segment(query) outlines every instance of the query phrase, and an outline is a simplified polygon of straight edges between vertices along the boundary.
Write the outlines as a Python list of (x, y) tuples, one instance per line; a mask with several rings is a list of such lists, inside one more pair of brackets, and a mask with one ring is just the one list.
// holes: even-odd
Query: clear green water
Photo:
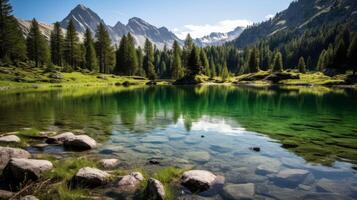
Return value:
[[(67, 130), (82, 129), (102, 144), (99, 148), (89, 153), (101, 157), (117, 157), (123, 162), (122, 168), (141, 167), (149, 169), (154, 167), (148, 164), (148, 159), (153, 158), (160, 160), (160, 166), (178, 166), (183, 167), (192, 166), (196, 169), (206, 169), (226, 177), (226, 184), (255, 183), (255, 198), (290, 199), (352, 199), (357, 197), (357, 177), (356, 173), (357, 153), (357, 91), (348, 89), (299, 88), (295, 89), (257, 89), (253, 88), (220, 86), (189, 87), (158, 86), (132, 89), (114, 88), (59, 90), (47, 92), (3, 92), (0, 96), (0, 132), (15, 131), (25, 127), (34, 127), (40, 130), (53, 130), (61, 132)], [(275, 179), (276, 174), (285, 169), (303, 169), (309, 172), (309, 176), (293, 181)], [(221, 190), (200, 194), (217, 199), (227, 199), (227, 195)], [(44, 152), (62, 154), (62, 149), (49, 147)], [(184, 196), (182, 188), (176, 185), (177, 198)], [(260, 147), (260, 152), (252, 151), (250, 147)], [(29, 147), (33, 153), (43, 153)]]

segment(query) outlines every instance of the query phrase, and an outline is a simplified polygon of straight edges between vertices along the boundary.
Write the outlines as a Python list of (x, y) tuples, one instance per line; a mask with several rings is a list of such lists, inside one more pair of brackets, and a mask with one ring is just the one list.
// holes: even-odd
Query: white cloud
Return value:
[(240, 20), (242, 19), (231, 20), (227, 19), (219, 22), (215, 24), (195, 25), (190, 24), (188, 25), (184, 25), (184, 27), (180, 28), (175, 28), (174, 31), (175, 33), (179, 38), (184, 39), (189, 32), (193, 38), (199, 38), (209, 34), (213, 32), (220, 32), (225, 33), (234, 30), (237, 26), (246, 27), (252, 24), (252, 22), (248, 20)]
[(269, 14), (265, 16), (265, 19), (270, 19), (274, 17), (276, 15), (270, 14)]

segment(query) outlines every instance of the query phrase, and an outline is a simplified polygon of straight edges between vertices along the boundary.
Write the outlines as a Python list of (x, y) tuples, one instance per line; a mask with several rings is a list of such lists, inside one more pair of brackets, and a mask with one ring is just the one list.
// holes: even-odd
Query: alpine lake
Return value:
[[(149, 86), (139, 87), (130, 87), (85, 88), (71, 89), (56, 89), (48, 91), (0, 91), (0, 134), (28, 128), (44, 131), (54, 131), (58, 133), (75, 130), (81, 130), (98, 142), (99, 146), (93, 150), (82, 152), (65, 151), (61, 146), (51, 145), (40, 149), (30, 145), (24, 148), (34, 155), (51, 155), (59, 159), (66, 159), (71, 157), (116, 158), (120, 160), (119, 169), (128, 170), (140, 168), (150, 174), (161, 168), (172, 167), (206, 170), (225, 177), (224, 186), (197, 194), (191, 194), (176, 182), (170, 185), (174, 199), (231, 199), (235, 192), (234, 185), (248, 183), (247, 190), (255, 192), (250, 198), (257, 199), (357, 199), (357, 90), (345, 88), (311, 87), (278, 87), (260, 88), (241, 86)], [(99, 190), (103, 196), (115, 199), (135, 199), (135, 195), (117, 193), (111, 188), (103, 188)]]

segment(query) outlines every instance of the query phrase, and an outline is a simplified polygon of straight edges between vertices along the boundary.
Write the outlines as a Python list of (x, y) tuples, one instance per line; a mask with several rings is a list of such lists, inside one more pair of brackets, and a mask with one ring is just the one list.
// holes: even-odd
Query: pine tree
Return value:
[(339, 39), (335, 48), (334, 49), (333, 67), (338, 69), (340, 70), (344, 70), (340, 68), (342, 68), (344, 63), (345, 63), (346, 58), (347, 50), (344, 43), (343, 39)]
[(47, 42), (45, 38), (41, 33), (39, 29), (39, 25), (37, 21), (33, 18), (27, 40), (28, 58), (33, 61), (35, 62), (36, 67), (39, 67), (39, 65), (43, 65), (48, 63), (50, 59), (50, 55)]
[(227, 69), (227, 65), (225, 62), (222, 67), (221, 74), (220, 75), (223, 81), (226, 81), (228, 79), (229, 75), (228, 68)]
[(216, 66), (213, 60), (213, 58), (211, 58), (210, 61), (210, 77), (212, 78), (216, 76), (217, 76), (216, 71)]
[(320, 54), (317, 65), (317, 70), (319, 71), (323, 71), (326, 67), (325, 56), (326, 58), (326, 50), (324, 49)]
[(195, 45), (194, 46), (193, 40), (190, 34), (189, 33), (186, 37), (185, 42), (184, 40), (183, 55), (183, 63), (185, 68), (189, 67), (188, 64), (189, 66), (189, 61), (192, 50)]
[(11, 61), (20, 60), (26, 60), (26, 43), (20, 28), (16, 19), (12, 14), (12, 7), (9, 2), (9, 0), (0, 0), (0, 60), (3, 60), (5, 58), (13, 60)]
[(272, 68), (273, 72), (280, 72), (283, 70), (283, 66), (282, 53), (281, 55), (280, 51), (277, 51), (275, 54)]
[(113, 47), (111, 45), (111, 40), (107, 31), (104, 24), (100, 23), (97, 28), (96, 36), (97, 40), (96, 45), (96, 51), (98, 59), (99, 71), (101, 73), (110, 73), (115, 63), (115, 55)]
[(87, 28), (86, 30), (84, 42), (85, 54), (85, 59), (84, 64), (85, 62), (85, 67), (89, 70), (94, 71), (98, 71), (97, 54), (96, 56), (95, 46), (91, 31)]
[(116, 66), (114, 71), (117, 75), (118, 74), (124, 75), (126, 70), (125, 71), (126, 65), (126, 55), (128, 43), (126, 35), (123, 35), (123, 36), (120, 41), (119, 48), (116, 52)]
[(76, 68), (79, 62), (79, 50), (80, 52), (79, 40), (77, 32), (76, 32), (73, 20), (71, 19), (68, 24), (67, 29), (67, 31), (64, 46), (64, 55), (66, 62), (72, 69)]
[(355, 32), (355, 34), (351, 41), (350, 45), (348, 49), (348, 55), (350, 68), (353, 70), (353, 75), (355, 75), (357, 70), (357, 35)]
[(188, 68), (190, 72), (191, 75), (196, 75), (201, 73), (200, 53), (200, 49), (195, 46), (193, 46), (191, 53), (189, 57), (188, 64)]
[(171, 78), (175, 80), (182, 78), (184, 74), (182, 65), (181, 54), (181, 49), (177, 41), (175, 40), (172, 47), (173, 51), (173, 60), (172, 73)]
[(298, 65), (298, 69), (300, 73), (305, 73), (306, 71), (306, 65), (303, 57), (300, 57)]
[(54, 29), (51, 33), (50, 39), (51, 53), (51, 59), (52, 63), (59, 66), (63, 66), (63, 62), (64, 44), (64, 39), (63, 35), (59, 22), (56, 22), (54, 25)]
[(250, 51), (249, 56), (248, 63), (249, 71), (250, 73), (254, 73), (259, 71), (259, 54), (257, 48), (254, 48)]
[(127, 61), (127, 67), (126, 74), (131, 75), (135, 75), (138, 69), (138, 62), (137, 53), (135, 47), (135, 43), (134, 39), (130, 33), (128, 33), (127, 37), (128, 43), (127, 52), (128, 50)]
[(147, 76), (150, 80), (152, 80), (156, 79), (157, 74), (156, 76), (155, 68), (153, 62), (154, 64), (154, 49), (152, 43), (147, 39), (146, 39), (144, 47), (145, 56), (144, 57), (144, 69)]
[(210, 76), (209, 62), (205, 51), (203, 50), (205, 49), (201, 49), (200, 54), (200, 63), (203, 68), (204, 66), (204, 74), (208, 76)]
[(137, 50), (136, 49), (138, 61), (138, 66), (137, 75), (142, 76), (144, 77), (145, 75), (145, 71), (143, 67), (143, 60), (144, 58), (142, 50), (140, 46), (139, 46)]

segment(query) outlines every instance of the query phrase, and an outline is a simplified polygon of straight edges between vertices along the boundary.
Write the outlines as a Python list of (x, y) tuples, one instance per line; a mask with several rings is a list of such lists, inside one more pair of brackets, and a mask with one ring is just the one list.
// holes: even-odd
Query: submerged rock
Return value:
[(97, 145), (96, 141), (90, 137), (86, 135), (78, 135), (74, 137), (73, 137), (68, 140), (64, 141), (63, 146), (64, 144), (64, 147), (72, 150), (76, 150), (80, 151), (85, 150), (89, 150), (95, 148)]
[(348, 186), (340, 182), (339, 182), (324, 178), (323, 178), (318, 181), (317, 180), (316, 187), (317, 191), (322, 192), (339, 193), (344, 194), (349, 193), (349, 189)]
[(51, 137), (49, 137), (46, 141), (46, 143), (53, 144), (61, 144), (66, 141), (67, 141), (72, 138), (76, 136), (71, 132), (64, 132), (66, 133), (62, 133), (58, 135)]
[(181, 180), (181, 184), (193, 193), (206, 191), (210, 189), (213, 185), (217, 184), (223, 184), (224, 180), (224, 177), (214, 175), (214, 174), (208, 171), (202, 170), (189, 170), (191, 171), (187, 171), (182, 175)]
[(95, 168), (85, 167), (79, 170), (73, 178), (72, 181), (74, 187), (79, 187), (77, 186), (92, 188), (100, 186), (107, 184), (108, 180), (108, 179), (110, 176), (108, 173), (101, 170)]
[(146, 137), (140, 140), (143, 143), (164, 143), (168, 142), (168, 138), (164, 136), (150, 136)]
[(99, 161), (99, 164), (105, 169), (112, 169), (117, 167), (119, 163), (120, 163), (118, 159), (103, 159)]
[(272, 177), (273, 182), (277, 185), (284, 187), (295, 187), (301, 183), (307, 178), (310, 173), (306, 170), (298, 169), (286, 169), (279, 172), (279, 173)]
[(144, 179), (143, 175), (139, 172), (133, 172), (128, 175), (121, 177), (120, 178), (117, 184), (117, 188), (121, 191), (132, 191), (136, 189), (136, 188), (140, 183), (140, 182), (144, 180)]
[(7, 165), (8, 161), (12, 158), (30, 158), (31, 156), (32, 155), (28, 152), (22, 149), (17, 148), (5, 147), (0, 147), (0, 170), (1, 170)]
[(210, 154), (208, 152), (204, 151), (191, 151), (193, 152), (189, 152), (184, 155), (189, 159), (193, 161), (200, 162), (208, 162), (210, 159)]
[(232, 199), (236, 200), (243, 199), (254, 199), (255, 189), (255, 185), (252, 183), (248, 183), (244, 184), (229, 184), (223, 187), (223, 194), (226, 199)]
[(281, 164), (281, 162), (277, 160), (271, 160), (268, 162), (262, 163), (257, 166), (256, 170), (256, 174), (263, 175), (274, 173), (277, 173), (279, 171)]
[(165, 192), (163, 184), (159, 181), (155, 179), (151, 178), (148, 181), (148, 183), (146, 191), (146, 199), (151, 200), (164, 200), (165, 198)]
[(8, 163), (3, 171), (3, 175), (6, 179), (16, 183), (20, 183), (26, 180), (33, 180), (35, 181), (39, 179), (41, 174), (44, 172), (50, 171), (53, 167), (52, 163), (50, 161), (44, 160), (29, 159), (21, 158), (12, 158)]
[(4, 136), (0, 137), (0, 142), (12, 142), (17, 143), (21, 141), (21, 140), (18, 136), (14, 135), (6, 135), (8, 136)]
[(20, 200), (39, 200), (36, 196), (30, 195), (26, 195), (28, 196), (21, 197)]

